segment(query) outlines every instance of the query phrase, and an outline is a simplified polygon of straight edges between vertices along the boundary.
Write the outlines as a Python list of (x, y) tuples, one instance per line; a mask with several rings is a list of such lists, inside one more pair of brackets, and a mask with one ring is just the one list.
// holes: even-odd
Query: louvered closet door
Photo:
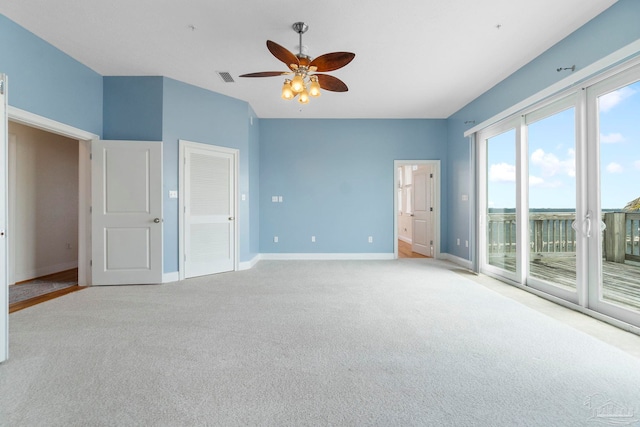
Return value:
[(234, 156), (231, 154), (188, 147), (185, 152), (185, 277), (193, 277), (229, 271), (233, 271), (235, 262), (234, 231), (235, 214), (234, 209)]

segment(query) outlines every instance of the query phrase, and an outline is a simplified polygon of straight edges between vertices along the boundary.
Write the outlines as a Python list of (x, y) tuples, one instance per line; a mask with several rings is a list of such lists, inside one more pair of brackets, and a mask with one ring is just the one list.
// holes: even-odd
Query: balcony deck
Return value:
[[(617, 304), (635, 311), (640, 311), (640, 265), (633, 263), (620, 263), (603, 261), (603, 296), (605, 301)], [(563, 288), (575, 290), (576, 260), (575, 256), (562, 256), (556, 257), (550, 256), (533, 261), (530, 266), (532, 276), (545, 280), (558, 285)], [(503, 265), (506, 270), (515, 271), (515, 257), (492, 258), (492, 265)]]

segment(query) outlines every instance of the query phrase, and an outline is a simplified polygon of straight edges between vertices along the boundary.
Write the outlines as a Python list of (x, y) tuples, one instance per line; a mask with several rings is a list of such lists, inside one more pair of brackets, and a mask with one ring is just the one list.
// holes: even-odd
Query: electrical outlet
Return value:
[(276, 196), (272, 196), (272, 201), (273, 203), (277, 203), (278, 201), (278, 197)]
[(467, 247), (468, 249), (469, 245), (469, 241), (467, 240), (465, 240), (465, 247)]
[(66, 249), (70, 249), (72, 248), (71, 243), (66, 243)]
[(279, 239), (278, 241), (278, 236), (274, 236), (273, 241), (275, 242), (273, 243), (278, 243)]
[(458, 247), (460, 244), (460, 240), (461, 239), (457, 238), (457, 243)]
[(311, 242), (315, 242), (314, 243), (316, 242), (316, 237), (315, 236), (311, 236)]
[(368, 238), (368, 243), (373, 243), (373, 238), (374, 237), (370, 236)]

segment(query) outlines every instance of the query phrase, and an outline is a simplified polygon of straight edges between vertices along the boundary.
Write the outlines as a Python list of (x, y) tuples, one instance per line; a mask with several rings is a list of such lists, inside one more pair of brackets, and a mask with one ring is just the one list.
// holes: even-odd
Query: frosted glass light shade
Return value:
[(294, 95), (291, 85), (291, 81), (288, 79), (286, 79), (283, 85), (282, 90), (282, 98), (286, 100), (290, 100), (293, 99)]
[(312, 76), (311, 78), (311, 82), (309, 90), (309, 95), (313, 97), (317, 97), (321, 95), (320, 87), (317, 76)]
[(293, 92), (295, 93), (299, 93), (303, 91), (305, 87), (303, 78), (300, 74), (296, 74), (291, 83), (291, 87)]
[(303, 91), (299, 94), (299, 98), (298, 101), (302, 104), (307, 104), (309, 101), (309, 95), (304, 87), (303, 86)]

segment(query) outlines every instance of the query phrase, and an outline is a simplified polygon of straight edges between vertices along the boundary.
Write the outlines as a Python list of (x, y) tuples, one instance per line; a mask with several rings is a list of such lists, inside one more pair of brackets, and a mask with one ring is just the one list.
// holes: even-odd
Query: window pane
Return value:
[(598, 104), (600, 131), (599, 139), (600, 155), (600, 193), (603, 218), (607, 228), (602, 232), (603, 251), (602, 270), (602, 299), (635, 311), (640, 311), (640, 249), (639, 244), (640, 226), (640, 81), (598, 97)]
[(529, 275), (546, 281), (560, 287), (575, 290), (576, 286), (576, 235), (571, 226), (576, 217), (575, 142), (575, 108), (571, 108), (528, 125), (529, 195)]
[(512, 272), (516, 272), (516, 169), (515, 130), (511, 130), (500, 135), (487, 139), (487, 260), (489, 264)]

